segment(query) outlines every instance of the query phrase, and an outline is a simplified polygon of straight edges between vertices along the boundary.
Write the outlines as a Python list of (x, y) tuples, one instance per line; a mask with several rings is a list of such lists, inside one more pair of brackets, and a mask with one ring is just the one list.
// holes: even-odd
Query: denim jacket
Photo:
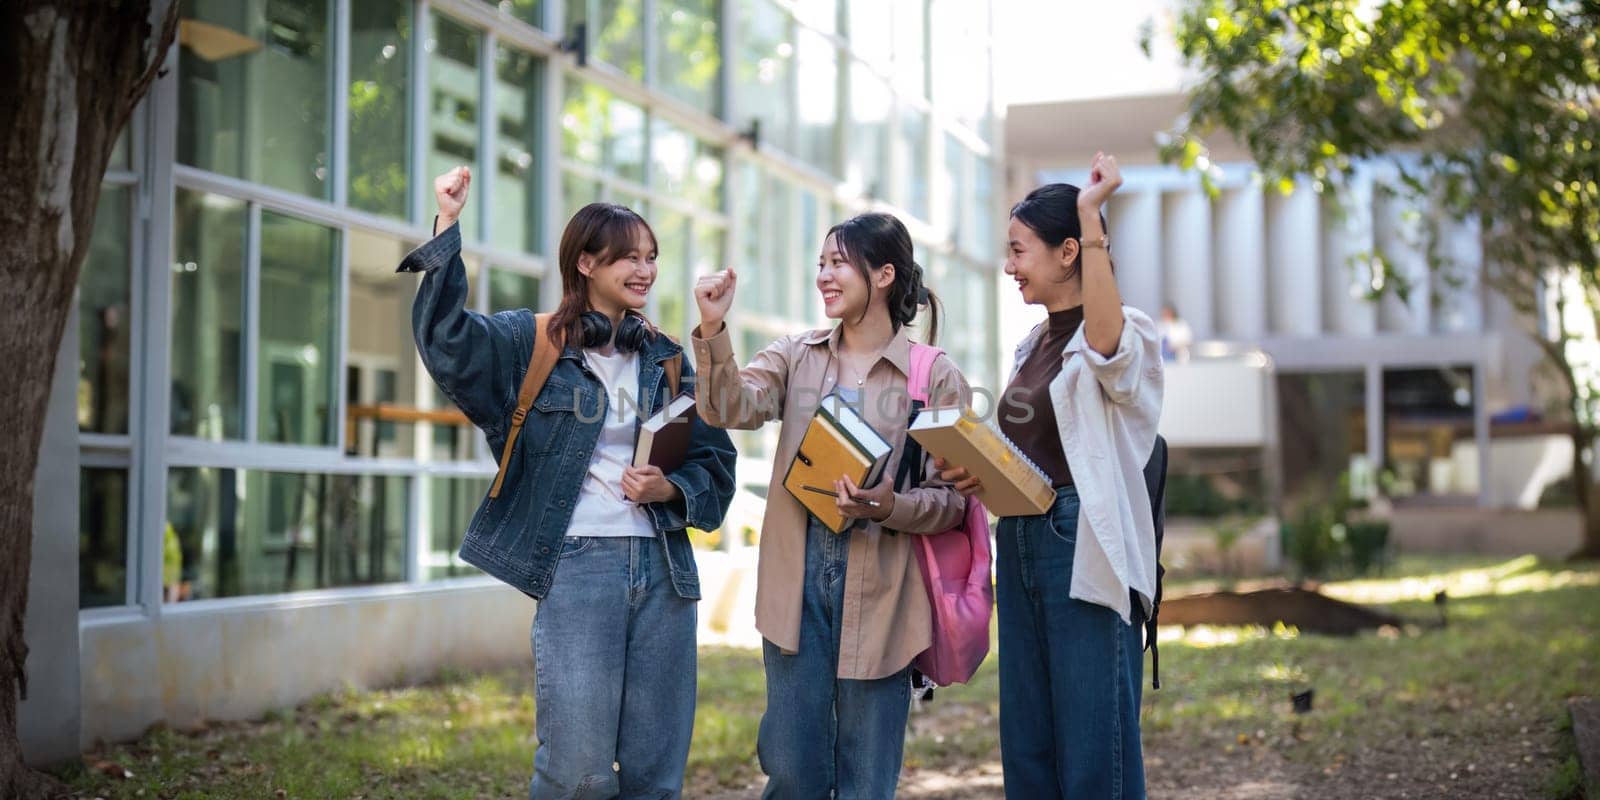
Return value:
[[(527, 416), (507, 468), (499, 498), (485, 497), (471, 520), (461, 546), (461, 559), (537, 599), (549, 591), (565, 535), (609, 407), (604, 386), (588, 366), (580, 347), (566, 346)], [(413, 331), (424, 366), (442, 390), (484, 434), (496, 458), (503, 452), (522, 381), (534, 349), (535, 315), (525, 308), (486, 316), (464, 309), (470, 291), (462, 258), (459, 225), (454, 225), (406, 256), (396, 271), (425, 273), (413, 305)], [(665, 546), (674, 589), (681, 598), (700, 599), (699, 578), (686, 527), (713, 530), (720, 526), (735, 491), (735, 450), (728, 433), (694, 420), (690, 448), (683, 466), (666, 476), (683, 494), (672, 502), (647, 504), (646, 511)], [(653, 415), (669, 400), (663, 365), (682, 349), (664, 334), (652, 337), (639, 353), (639, 418)], [(681, 377), (683, 389), (692, 390), (694, 373), (686, 358)]]

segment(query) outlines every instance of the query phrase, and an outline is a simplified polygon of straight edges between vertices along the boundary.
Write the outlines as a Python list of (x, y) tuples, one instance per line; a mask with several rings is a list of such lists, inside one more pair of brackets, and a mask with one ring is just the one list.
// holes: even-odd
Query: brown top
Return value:
[(1062, 369), (1064, 347), (1082, 325), (1084, 315), (1082, 305), (1050, 313), (1043, 337), (1020, 367), (1006, 389), (999, 419), (1000, 429), (1031, 461), (1043, 470), (1055, 489), (1071, 485), (1073, 481), (1058, 429), (1055, 408), (1049, 395), (1049, 386)]
[[(781, 484), (819, 402), (837, 386), (840, 328), (784, 336), (766, 347), (742, 370), (735, 361), (727, 328), (706, 340), (696, 330), (692, 343), (698, 382), (696, 393), (698, 413), (704, 422), (722, 428), (754, 429), (775, 418), (782, 421), (767, 497), (758, 555), (756, 626), (763, 636), (788, 653), (799, 649), (808, 511)], [(896, 673), (932, 643), (931, 611), (910, 534), (943, 532), (960, 522), (966, 500), (939, 478), (930, 458), (925, 457), (921, 487), (896, 493), (891, 515), (882, 522), (860, 522), (850, 535), (837, 678), (876, 679)], [(883, 475), (892, 480), (904, 449), (911, 400), (907, 388), (911, 342), (903, 326), (867, 374), (859, 406), (865, 419), (894, 447)], [(969, 387), (951, 360), (943, 354), (933, 363), (930, 378), (930, 408), (970, 403)]]

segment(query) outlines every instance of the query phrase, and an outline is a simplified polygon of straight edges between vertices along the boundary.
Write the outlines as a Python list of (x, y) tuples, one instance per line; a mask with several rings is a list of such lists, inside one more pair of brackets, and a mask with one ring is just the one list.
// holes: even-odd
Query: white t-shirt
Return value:
[(632, 463), (636, 439), (638, 384), (638, 354), (619, 352), (606, 356), (587, 349), (585, 355), (592, 370), (600, 379), (604, 387), (607, 411), (566, 535), (596, 537), (655, 536), (655, 530), (643, 506), (624, 499), (621, 481), (624, 469)]

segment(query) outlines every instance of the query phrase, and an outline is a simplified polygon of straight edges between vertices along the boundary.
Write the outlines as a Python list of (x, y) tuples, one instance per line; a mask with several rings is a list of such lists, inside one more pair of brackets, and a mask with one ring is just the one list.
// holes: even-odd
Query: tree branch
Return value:
[(159, 35), (155, 38), (149, 62), (138, 79), (131, 88), (124, 101), (124, 105), (119, 114), (117, 130), (122, 130), (137, 104), (145, 97), (150, 86), (158, 76), (172, 44), (176, 41), (179, 21), (179, 4), (177, 0), (164, 0), (166, 8), (153, 16), (159, 16), (162, 20)]

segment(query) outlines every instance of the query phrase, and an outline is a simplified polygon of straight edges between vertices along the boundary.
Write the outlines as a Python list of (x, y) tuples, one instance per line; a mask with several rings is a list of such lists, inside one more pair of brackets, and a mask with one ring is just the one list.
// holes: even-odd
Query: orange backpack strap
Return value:
[(556, 337), (549, 329), (549, 322), (553, 314), (544, 313), (535, 315), (535, 341), (532, 356), (519, 391), (517, 406), (512, 416), (512, 424), (506, 439), (495, 480), (489, 492), (489, 497), (498, 498), (514, 447), (528, 413), (557, 362), (561, 349), (556, 341)]

